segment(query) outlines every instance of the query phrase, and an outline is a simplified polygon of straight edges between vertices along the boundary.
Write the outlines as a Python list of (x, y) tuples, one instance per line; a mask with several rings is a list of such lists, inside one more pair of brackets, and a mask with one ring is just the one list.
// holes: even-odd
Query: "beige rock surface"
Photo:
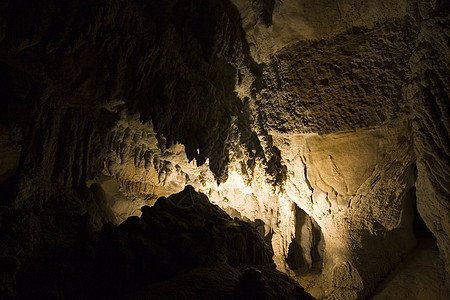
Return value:
[[(331, 8), (326, 22), (308, 23), (302, 14), (309, 10), (311, 19), (331, 4), (324, 1), (313, 4), (305, 2), (274, 2), (272, 24), (260, 12), (267, 8), (253, 4), (235, 1), (241, 13), (253, 57), (268, 62), (263, 73), (266, 86), (249, 103), (253, 115), (249, 123), (242, 124), (235, 118), (236, 132), (227, 136), (230, 147), (227, 179), (218, 185), (209, 169), (209, 161), (199, 167), (184, 156), (181, 145), (166, 149), (161, 147), (154, 133), (147, 133), (148, 142), (141, 138), (137, 139), (142, 145), (134, 144), (132, 136), (149, 130), (133, 121), (120, 130), (134, 128), (125, 141), (119, 138), (126, 148), (111, 147), (117, 152), (110, 157), (109, 175), (119, 176), (123, 191), (133, 194), (167, 195), (182, 189), (187, 184), (191, 184), (232, 215), (251, 221), (259, 219), (265, 223), (265, 234), (272, 233), (272, 244), (278, 269), (293, 274), (286, 262), (289, 246), (295, 235), (295, 206), (300, 207), (318, 223), (325, 240), (322, 276), (310, 287), (318, 298), (334, 295), (338, 298), (363, 298), (415, 245), (411, 224), (414, 196), (410, 189), (416, 182), (415, 159), (416, 152), (413, 147), (411, 116), (411, 91), (406, 80), (410, 75), (411, 55), (415, 50), (415, 37), (419, 30), (416, 20), (411, 17), (411, 7), (402, 2), (352, 3), (339, 3), (341, 14), (337, 17), (336, 8)], [(241, 145), (243, 126), (255, 131), (265, 152), (265, 156), (254, 159), (251, 152)], [(144, 154), (147, 150), (162, 163), (146, 168)], [(281, 159), (274, 172), (270, 162), (278, 150)], [(421, 190), (431, 191), (420, 187), (421, 165), (418, 161), (419, 181), (418, 185), (419, 207)], [(425, 216), (431, 209), (421, 209)], [(299, 28), (290, 28), (289, 23), (294, 24)], [(249, 168), (248, 159), (254, 162)], [(447, 247), (440, 241), (441, 249)], [(270, 43), (278, 45), (275, 49)]]
[(420, 32), (418, 38), (418, 45), (410, 59), (411, 68), (414, 80), (411, 90), (411, 100), (415, 108), (414, 123), (414, 142), (417, 159), (418, 177), (416, 185), (419, 211), (430, 229), (437, 238), (441, 258), (445, 263), (447, 283), (447, 287), (450, 287), (450, 173), (450, 134), (449, 107), (450, 49), (449, 45), (450, 33), (449, 29), (450, 19), (449, 14), (439, 14), (431, 18), (425, 5), (422, 13), (425, 19), (421, 24)]
[[(252, 174), (244, 173), (240, 166), (247, 156), (240, 159), (231, 160), (227, 181), (217, 185), (207, 163), (200, 168), (188, 161), (181, 145), (174, 145), (169, 148), (159, 148), (157, 138), (149, 127), (123, 115), (123, 119), (111, 133), (111, 149), (105, 173), (116, 178), (124, 194), (139, 196), (149, 200), (132, 202), (134, 207), (117, 205), (116, 216), (122, 219), (127, 216), (139, 214), (138, 210), (142, 203), (150, 204), (153, 197), (168, 195), (190, 184), (210, 197), (211, 201), (235, 216), (252, 221), (259, 219), (265, 223), (264, 234), (272, 233), (272, 245), (275, 255), (274, 259), (281, 271), (292, 272), (285, 262), (290, 244), (295, 236), (295, 204), (306, 212), (318, 223), (324, 236), (324, 274), (310, 289), (323, 293), (327, 288), (331, 294), (360, 296), (365, 289), (369, 289), (414, 246), (411, 223), (413, 201), (408, 192), (415, 180), (411, 139), (405, 134), (410, 126), (407, 122), (401, 127), (383, 128), (325, 135), (307, 134), (285, 137), (280, 135), (272, 142), (280, 149), (287, 172), (287, 177), (280, 190), (268, 184), (269, 178), (261, 161), (257, 161)], [(135, 133), (145, 133), (146, 138), (132, 139)], [(315, 294), (321, 298), (327, 294)]]
[[(380, 128), (375, 130), (361, 130), (349, 133), (342, 133), (320, 136), (316, 134), (304, 135), (295, 135), (288, 139), (282, 139), (274, 141), (279, 147), (289, 171), (286, 187), (286, 192), (292, 201), (314, 218), (322, 230), (325, 243), (323, 269), (324, 276), (316, 281), (317, 286), (323, 284), (322, 289), (310, 288), (323, 291), (330, 289), (324, 294), (313, 294), (319, 298), (334, 294), (350, 295), (363, 297), (362, 290), (373, 288), (374, 283), (381, 280), (387, 270), (415, 245), (411, 227), (413, 198), (407, 193), (415, 181), (412, 146), (412, 140), (404, 135), (405, 128)], [(346, 270), (352, 270), (346, 276)]]
[(430, 241), (422, 241), (424, 244), (419, 244), (417, 248), (394, 270), (380, 286), (375, 293), (372, 299), (374, 300), (409, 299), (413, 300), (432, 299), (441, 300), (448, 299), (450, 295), (443, 280), (445, 271), (443, 264), (439, 257), (439, 253), (434, 240)]
[[(252, 55), (257, 62), (269, 61), (271, 55), (289, 45), (302, 40), (318, 40), (331, 37), (354, 27), (352, 26), (373, 28), (376, 22), (388, 18), (400, 18), (406, 15), (408, 8), (408, 1), (404, 0), (399, 1), (391, 0), (360, 1), (348, 0), (320, 0), (316, 1), (304, 0), (280, 0), (270, 1), (259, 1), (231, 0), (239, 9), (243, 21), (243, 25)], [(267, 23), (261, 15), (261, 9), (257, 2), (265, 4), (266, 9), (272, 10), (271, 22)]]
[(10, 130), (5, 126), (0, 125), (0, 183), (4, 181), (11, 176), (12, 176), (17, 169), (19, 165), (20, 153), (21, 148), (19, 144), (10, 137)]
[[(19, 165), (17, 192), (5, 202), (5, 214), (19, 210), (18, 217), (8, 225), (8, 240), (1, 245), (1, 254), (21, 253), (21, 259), (32, 253), (34, 244), (64, 240), (80, 227), (80, 222), (94, 223), (98, 229), (105, 220), (119, 223), (128, 217), (140, 214), (139, 206), (153, 204), (155, 198), (179, 192), (189, 184), (231, 215), (254, 223), (271, 244), (278, 269), (294, 276), (286, 261), (292, 241), (299, 241), (306, 269), (312, 267), (312, 226), (314, 220), (323, 235), (323, 259), (321, 273), (308, 287), (318, 299), (364, 299), (415, 245), (412, 229), (413, 206), (416, 199), (419, 212), (437, 239), (440, 257), (446, 268), (448, 288), (450, 269), (449, 147), (449, 12), (442, 1), (267, 0), (197, 1), (109, 1), (91, 5), (74, 2), (74, 11), (48, 0), (33, 4), (33, 9), (25, 11), (20, 2), (6, 1), (0, 10), (0, 70), (12, 79), (3, 96), (23, 102), (24, 133), (19, 164), (8, 143), (2, 144), (0, 181)], [(298, 209), (308, 214), (309, 225), (299, 228)], [(5, 130), (1, 129), (1, 141), (7, 141)]]

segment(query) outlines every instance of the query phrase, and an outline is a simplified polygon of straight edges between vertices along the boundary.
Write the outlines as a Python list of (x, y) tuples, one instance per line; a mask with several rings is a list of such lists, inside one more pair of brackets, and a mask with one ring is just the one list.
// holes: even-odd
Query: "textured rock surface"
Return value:
[[(301, 37), (266, 60), (264, 75), (266, 86), (256, 98), (254, 107), (258, 121), (272, 137), (273, 143), (281, 152), (282, 162), (287, 168), (286, 190), (289, 200), (295, 202), (316, 220), (322, 229), (325, 239), (324, 274), (333, 274), (326, 280), (329, 294), (341, 298), (363, 297), (392, 265), (413, 247), (414, 241), (408, 219), (412, 219), (411, 207), (414, 196), (408, 190), (415, 182), (414, 159), (418, 155), (418, 206), (424, 218), (437, 225), (430, 225), (437, 236), (443, 261), (448, 265), (447, 234), (449, 193), (443, 187), (447, 185), (448, 156), (447, 132), (448, 78), (448, 49), (448, 9), (444, 3), (413, 3), (401, 13), (389, 12), (382, 21), (365, 18), (368, 23), (344, 30), (338, 28), (325, 39), (317, 40), (313, 37)], [(414, 85), (420, 80), (433, 86), (428, 91)], [(365, 262), (364, 266), (356, 264), (345, 257), (352, 257)], [(318, 137), (303, 135), (310, 132), (327, 135)], [(352, 201), (360, 199), (366, 204), (353, 206)], [(356, 5), (352, 7), (362, 15), (365, 11)], [(397, 239), (404, 240), (399, 249), (395, 247)], [(300, 139), (291, 137), (296, 133), (303, 134)], [(385, 245), (375, 250), (374, 245)], [(319, 298), (327, 295), (314, 294)], [(433, 79), (412, 79), (416, 77)]]
[[(220, 178), (227, 173), (226, 140), (218, 135), (230, 128), (230, 115), (238, 114), (243, 105), (235, 92), (248, 94), (251, 63), (236, 8), (226, 1), (119, 1), (91, 3), (78, 1), (63, 4), (53, 0), (36, 3), (32, 1), (1, 1), (0, 53), (2, 80), (2, 126), (6, 122), (9, 137), (21, 139), (21, 157), (17, 174), (2, 182), (2, 232), (1, 255), (20, 261), (35, 251), (38, 245), (57, 244), (76, 235), (82, 215), (89, 213), (88, 221), (97, 229), (106, 221), (118, 221), (109, 208), (107, 195), (96, 185), (86, 188), (86, 181), (100, 176), (108, 157), (108, 133), (121, 117), (113, 108), (123, 99), (130, 115), (139, 112), (141, 120), (152, 121), (160, 138), (162, 134), (169, 144), (177, 141), (185, 144), (187, 157), (191, 160), (195, 157), (200, 165), (210, 156), (213, 177)], [(9, 134), (17, 127), (24, 130), (16, 135)], [(206, 149), (212, 142), (217, 146), (214, 151)], [(18, 266), (7, 275), (14, 277)]]
[[(350, 133), (331, 134), (326, 136), (312, 135), (295, 135), (288, 139), (276, 141), (279, 145), (289, 172), (285, 187), (287, 199), (294, 202), (314, 219), (322, 230), (325, 245), (322, 278), (315, 283), (331, 286), (329, 293), (342, 298), (348, 297), (355, 298), (360, 291), (381, 279), (387, 270), (414, 246), (415, 241), (412, 232), (413, 195), (408, 192), (415, 182), (414, 159), (411, 139), (402, 135), (405, 129), (383, 128), (375, 130), (362, 130)], [(345, 276), (346, 270), (353, 270)], [(319, 298), (325, 295), (315, 294)], [(317, 290), (327, 290), (323, 287)]]
[(415, 108), (414, 125), (414, 136), (418, 173), (417, 187), (418, 207), (420, 212), (428, 226), (437, 238), (441, 257), (446, 266), (447, 286), (450, 286), (450, 201), (450, 132), (449, 109), (450, 105), (449, 90), (450, 67), (449, 46), (450, 33), (449, 28), (450, 21), (448, 3), (446, 14), (433, 14), (433, 10), (423, 2), (422, 5), (421, 14), (423, 18), (417, 42), (417, 47), (410, 60), (412, 73), (414, 79), (411, 98)]
[(263, 299), (313, 299), (294, 281), (275, 269), (269, 248), (254, 228), (249, 224), (239, 220), (234, 220), (218, 207), (209, 203), (208, 198), (188, 186), (183, 192), (158, 199), (153, 207), (143, 206), (141, 218), (131, 217), (117, 227), (110, 224), (97, 233), (82, 230), (73, 245), (70, 244), (63, 248), (50, 248), (40, 252), (40, 256), (33, 256), (25, 262), (17, 277), (17, 297), (47, 298), (53, 296), (76, 298), (98, 298), (109, 297), (129, 299), (137, 297), (161, 299), (187, 299), (191, 297), (206, 299), (248, 299), (256, 297)]
[[(141, 205), (153, 205), (158, 197), (173, 194), (190, 184), (234, 217), (251, 222), (272, 246), (276, 268), (294, 276), (293, 264), (287, 264), (290, 249), (297, 254), (297, 266), (303, 265), (303, 272), (310, 272), (314, 262), (321, 265), (321, 274), (309, 287), (317, 298), (354, 299), (367, 297), (378, 284), (415, 245), (412, 229), (413, 207), (416, 199), (419, 212), (436, 238), (447, 276), (450, 272), (449, 143), (449, 7), (445, 1), (256, 0), (128, 1), (87, 2), (71, 1), (63, 5), (55, 1), (2, 1), (0, 5), (0, 144), (1, 229), (0, 262), (4, 269), (4, 290), (10, 294), (18, 272), (35, 272), (20, 265), (31, 255), (46, 260), (45, 246), (64, 247), (64, 242), (74, 240), (81, 228), (88, 235), (108, 222), (119, 224), (130, 216), (140, 216)], [(173, 281), (189, 290), (187, 282), (204, 276), (196, 271)], [(234, 285), (238, 284), (236, 270), (221, 266)], [(261, 277), (251, 271), (242, 280), (261, 282)], [(163, 295), (171, 285), (152, 286)], [(116, 233), (124, 232), (122, 227), (142, 219), (134, 218), (120, 226)], [(220, 286), (221, 279), (210, 276), (211, 286)], [(321, 234), (321, 244), (314, 240), (314, 229)], [(89, 256), (92, 248), (82, 252)]]
[[(58, 126), (71, 127), (70, 122), (78, 123), (76, 112), (92, 120), (104, 119), (97, 113), (103, 103), (124, 100), (130, 113), (139, 112), (141, 120), (152, 121), (158, 134), (164, 135), (169, 145), (173, 142), (182, 142), (186, 147), (188, 159), (196, 158), (201, 164), (208, 156), (212, 160), (211, 168), (219, 178), (226, 170), (226, 148), (219, 134), (229, 128), (231, 115), (239, 114), (242, 104), (234, 92), (249, 94), (252, 62), (247, 50), (238, 12), (235, 7), (226, 1), (203, 1), (147, 3), (120, 1), (90, 5), (75, 1), (70, 5), (59, 6), (55, 0), (31, 5), (33, 10), (23, 11), (25, 3), (10, 2), (4, 12), (7, 26), (2, 27), (2, 61), (13, 69), (13, 74), (22, 72), (30, 76), (41, 95), (32, 120), (43, 124), (33, 124), (31, 128), (50, 126), (56, 135), (59, 131)], [(56, 110), (68, 110), (64, 125), (58, 118), (47, 115)], [(207, 146), (213, 141), (218, 147), (209, 153)], [(86, 170), (80, 170), (80, 174), (90, 175)], [(78, 127), (80, 135), (83, 129)], [(30, 20), (23, 24), (23, 19)], [(88, 164), (94, 166), (94, 161)]]
[(256, 104), (261, 113), (269, 132), (277, 131), (293, 133), (315, 132), (321, 134), (371, 127), (396, 120), (408, 113), (408, 103), (403, 90), (409, 70), (408, 62), (414, 45), (414, 37), (417, 33), (417, 26), (412, 18), (407, 17), (375, 24), (373, 28), (355, 27), (341, 34), (319, 41), (302, 41), (285, 48), (272, 58), (264, 73), (268, 91), (263, 91)]

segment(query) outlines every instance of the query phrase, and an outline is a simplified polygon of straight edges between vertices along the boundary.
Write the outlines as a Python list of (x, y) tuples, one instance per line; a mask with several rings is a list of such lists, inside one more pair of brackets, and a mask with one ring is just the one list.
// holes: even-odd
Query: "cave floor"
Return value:
[(444, 267), (439, 258), (439, 254), (435, 239), (429, 238), (427, 239), (418, 241), (418, 245), (414, 251), (390, 273), (386, 279), (382, 282), (374, 293), (373, 300), (407, 299), (412, 300), (424, 300), (428, 299), (439, 300), (443, 300), (450, 299), (450, 295), (446, 287), (444, 277)]
[(318, 286), (317, 283), (321, 274), (322, 266), (322, 261), (321, 261), (314, 263), (310, 271), (306, 272), (302, 272), (298, 270), (296, 270), (296, 274), (297, 274), (294, 278), (302, 287), (312, 295), (317, 298), (318, 296), (322, 294), (322, 292)]

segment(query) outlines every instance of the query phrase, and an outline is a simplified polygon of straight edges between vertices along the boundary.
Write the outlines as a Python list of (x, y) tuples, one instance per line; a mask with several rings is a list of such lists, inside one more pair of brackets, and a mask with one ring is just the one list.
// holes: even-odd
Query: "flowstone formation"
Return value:
[[(47, 259), (46, 246), (62, 247), (77, 239), (79, 229), (90, 237), (103, 229), (104, 244), (128, 242), (146, 246), (155, 242), (141, 239), (147, 223), (160, 218), (185, 230), (179, 210), (160, 210), (168, 202), (164, 199), (190, 185), (236, 220), (218, 218), (252, 230), (242, 222), (249, 222), (271, 249), (277, 269), (297, 279), (316, 299), (367, 299), (386, 276), (417, 245), (414, 223), (422, 217), (436, 239), (440, 257), (435, 267), (448, 276), (450, 268), (449, 145), (449, 5), (444, 1), (263, 0), (113, 1), (95, 3), (72, 1), (65, 6), (54, 0), (35, 2), (4, 1), (0, 6), (0, 91), (2, 99), (0, 119), (0, 185), (2, 190), (0, 263), (5, 271), (3, 290), (14, 296), (17, 276), (31, 276), (36, 270), (31, 263), (24, 269), (28, 257)], [(252, 294), (268, 283), (266, 275), (251, 269), (236, 282), (236, 271), (222, 264), (221, 268), (234, 285), (253, 285)], [(270, 256), (263, 246), (257, 249), (242, 248), (238, 256), (260, 251)], [(176, 274), (176, 284), (188, 289), (189, 278)], [(173, 275), (178, 267), (163, 259), (165, 271)], [(265, 296), (282, 297), (283, 289), (272, 288)], [(141, 266), (125, 262), (124, 275)], [(182, 250), (192, 244), (183, 244), (174, 244), (169, 252)], [(104, 224), (120, 226), (106, 235)], [(167, 287), (156, 284), (150, 289), (163, 292)], [(82, 252), (89, 257), (92, 253), (91, 244)], [(149, 247), (155, 258), (161, 253)], [(93, 252), (101, 253), (98, 243)], [(68, 295), (72, 287), (62, 288)], [(121, 239), (120, 234), (134, 237)]]

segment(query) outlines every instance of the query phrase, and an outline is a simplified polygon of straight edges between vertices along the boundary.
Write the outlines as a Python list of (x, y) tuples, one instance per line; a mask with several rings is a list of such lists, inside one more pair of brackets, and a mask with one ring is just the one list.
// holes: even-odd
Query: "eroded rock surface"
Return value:
[[(111, 231), (104, 243), (136, 242), (139, 249), (147, 247), (148, 240), (142, 240), (145, 214), (140, 208), (192, 185), (229, 214), (253, 223), (272, 248), (276, 268), (294, 276), (294, 265), (308, 274), (318, 262), (322, 273), (309, 287), (316, 298), (355, 299), (367, 297), (380, 281), (415, 246), (412, 224), (414, 202), (437, 240), (440, 256), (449, 275), (449, 120), (449, 7), (445, 1), (317, 1), (307, 0), (121, 1), (95, 2), (71, 1), (65, 5), (52, 1), (3, 1), (0, 5), (0, 95), (2, 99), (0, 121), (0, 185), (2, 193), (0, 262), (5, 272), (6, 292), (11, 293), (18, 273), (30, 275), (37, 271), (31, 263), (24, 270), (22, 264), (31, 255), (38, 266), (50, 256), (42, 249), (53, 244), (63, 248), (66, 241), (76, 240), (79, 230), (89, 236), (109, 221), (117, 225), (131, 216), (136, 216)], [(235, 268), (222, 263), (232, 259), (221, 251), (224, 245), (218, 242), (218, 269), (231, 280), (225, 289), (252, 283), (268, 295), (284, 291), (267, 290), (268, 274), (251, 270), (238, 281)], [(214, 276), (206, 278), (200, 267), (187, 274), (179, 275), (170, 283), (189, 289), (187, 282), (203, 279), (218, 287), (223, 280)], [(124, 274), (140, 265), (126, 260), (140, 251), (135, 248), (111, 253), (125, 259)], [(181, 217), (162, 212), (151, 218), (169, 220), (185, 230)], [(82, 240), (83, 255), (89, 257), (101, 249)], [(151, 288), (164, 296), (171, 286), (156, 282)], [(297, 253), (297, 263), (287, 263), (290, 250)], [(177, 266), (158, 260), (173, 275)], [(196, 286), (184, 295), (209, 292)], [(140, 233), (127, 238), (128, 224)], [(313, 229), (320, 233), (321, 242), (314, 241)], [(73, 286), (62, 286), (60, 291), (68, 294)], [(163, 200), (149, 211), (158, 210)], [(188, 261), (190, 253), (181, 253)], [(245, 227), (240, 221), (229, 222)]]
[(180, 193), (158, 199), (153, 207), (143, 206), (141, 217), (131, 217), (118, 226), (107, 225), (99, 232), (81, 231), (73, 244), (62, 248), (52, 247), (38, 251), (25, 262), (17, 277), (17, 287), (15, 291), (18, 297), (48, 298), (54, 296), (76, 298), (85, 298), (112, 297), (120, 299), (148, 298), (163, 299), (188, 299), (193, 297), (200, 299), (290, 299), (313, 299), (301, 286), (281, 272), (276, 271), (272, 258), (271, 250), (258, 233), (251, 225), (239, 220), (234, 220), (218, 207), (210, 203), (205, 195), (197, 192), (189, 185)]
[[(286, 47), (301, 40), (319, 40), (329, 38), (355, 27), (363, 27), (372, 29), (376, 23), (387, 18), (402, 18), (408, 13), (408, 1), (404, 0), (398, 1), (394, 0), (382, 1), (362, 1), (342, 0), (338, 1), (328, 0), (309, 1), (305, 0), (285, 0), (281, 1), (273, 0), (256, 0), (252, 1), (238, 0), (231, 0), (239, 9), (252, 55), (258, 62), (264, 62), (270, 60), (272, 55)], [(266, 16), (270, 12), (270, 18)]]
[(426, 299), (431, 297), (434, 299), (445, 299), (450, 297), (444, 281), (445, 269), (439, 257), (439, 252), (433, 239), (429, 240), (421, 241), (422, 243), (392, 272), (374, 294), (373, 300), (390, 299)]
[(422, 4), (421, 13), (424, 19), (421, 25), (416, 48), (410, 60), (414, 81), (411, 98), (415, 108), (414, 123), (414, 131), (415, 151), (417, 158), (418, 178), (417, 185), (418, 208), (426, 223), (437, 238), (441, 257), (445, 264), (447, 277), (447, 286), (450, 286), (450, 201), (450, 150), (449, 98), (450, 58), (448, 54), (450, 34), (449, 28), (450, 20), (448, 6), (446, 13), (436, 14), (427, 4)]

